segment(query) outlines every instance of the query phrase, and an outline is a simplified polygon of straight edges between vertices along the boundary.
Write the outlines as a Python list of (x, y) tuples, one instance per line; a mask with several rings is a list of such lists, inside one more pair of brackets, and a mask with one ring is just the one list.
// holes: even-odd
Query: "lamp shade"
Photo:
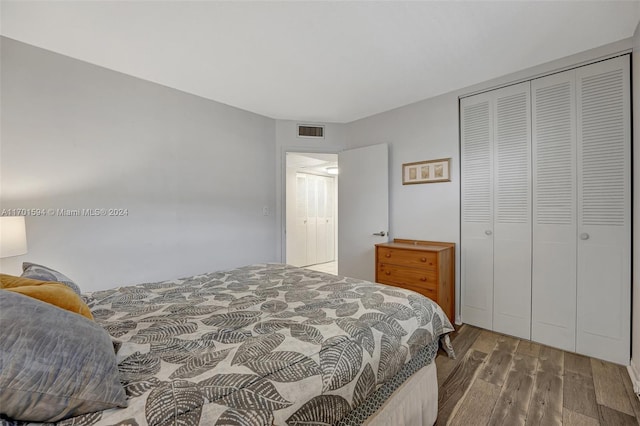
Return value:
[(25, 220), (24, 216), (9, 216), (7, 217), (0, 217), (0, 258), (15, 256), (21, 255), (27, 253), (27, 246)]

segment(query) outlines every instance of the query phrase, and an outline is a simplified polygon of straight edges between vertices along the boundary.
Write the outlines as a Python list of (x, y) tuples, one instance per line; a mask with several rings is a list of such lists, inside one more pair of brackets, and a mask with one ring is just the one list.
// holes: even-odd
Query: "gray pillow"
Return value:
[(0, 415), (21, 421), (52, 422), (71, 417), (115, 407), (125, 407), (127, 403), (125, 391), (120, 382), (114, 350), (110, 336), (102, 327), (82, 316), (15, 292), (0, 290)]
[(42, 265), (27, 262), (23, 262), (22, 266), (23, 272), (21, 277), (29, 278), (44, 281), (50, 281), (61, 282), (69, 287), (77, 294), (81, 297), (81, 291), (78, 285), (65, 275), (57, 271)]

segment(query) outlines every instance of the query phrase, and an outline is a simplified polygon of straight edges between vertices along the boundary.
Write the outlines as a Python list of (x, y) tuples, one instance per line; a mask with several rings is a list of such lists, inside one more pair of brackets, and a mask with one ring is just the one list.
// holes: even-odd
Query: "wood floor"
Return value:
[(436, 359), (439, 388), (438, 419), (436, 425), (545, 425), (616, 426), (640, 424), (640, 403), (633, 391), (631, 382), (625, 367), (469, 326), (464, 325), (450, 336), (458, 359), (449, 359), (441, 350)]

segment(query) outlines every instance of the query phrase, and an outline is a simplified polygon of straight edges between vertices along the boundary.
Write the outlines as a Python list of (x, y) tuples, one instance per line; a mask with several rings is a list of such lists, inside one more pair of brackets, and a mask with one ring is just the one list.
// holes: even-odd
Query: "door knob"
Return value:
[(491, 230), (487, 230), (486, 229), (485, 234), (488, 236), (492, 235), (492, 231)]
[(372, 234), (375, 236), (380, 236), (384, 237), (386, 234), (386, 232), (384, 231), (380, 231), (382, 232), (374, 233)]
[(590, 236), (589, 235), (588, 233), (581, 233), (580, 235), (580, 239), (583, 240), (588, 240)]

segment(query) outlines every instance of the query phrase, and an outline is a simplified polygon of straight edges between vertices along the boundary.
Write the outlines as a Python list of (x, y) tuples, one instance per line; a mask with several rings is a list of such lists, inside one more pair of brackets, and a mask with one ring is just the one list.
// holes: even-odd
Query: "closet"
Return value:
[(296, 196), (295, 207), (295, 235), (288, 262), (296, 266), (306, 266), (335, 260), (336, 229), (335, 218), (335, 178), (304, 173), (296, 173), (295, 181), (296, 185), (295, 192)]
[(463, 322), (556, 347), (623, 364), (629, 361), (630, 329), (631, 247), (630, 88), (629, 55), (619, 57), (461, 99), (461, 315)]

